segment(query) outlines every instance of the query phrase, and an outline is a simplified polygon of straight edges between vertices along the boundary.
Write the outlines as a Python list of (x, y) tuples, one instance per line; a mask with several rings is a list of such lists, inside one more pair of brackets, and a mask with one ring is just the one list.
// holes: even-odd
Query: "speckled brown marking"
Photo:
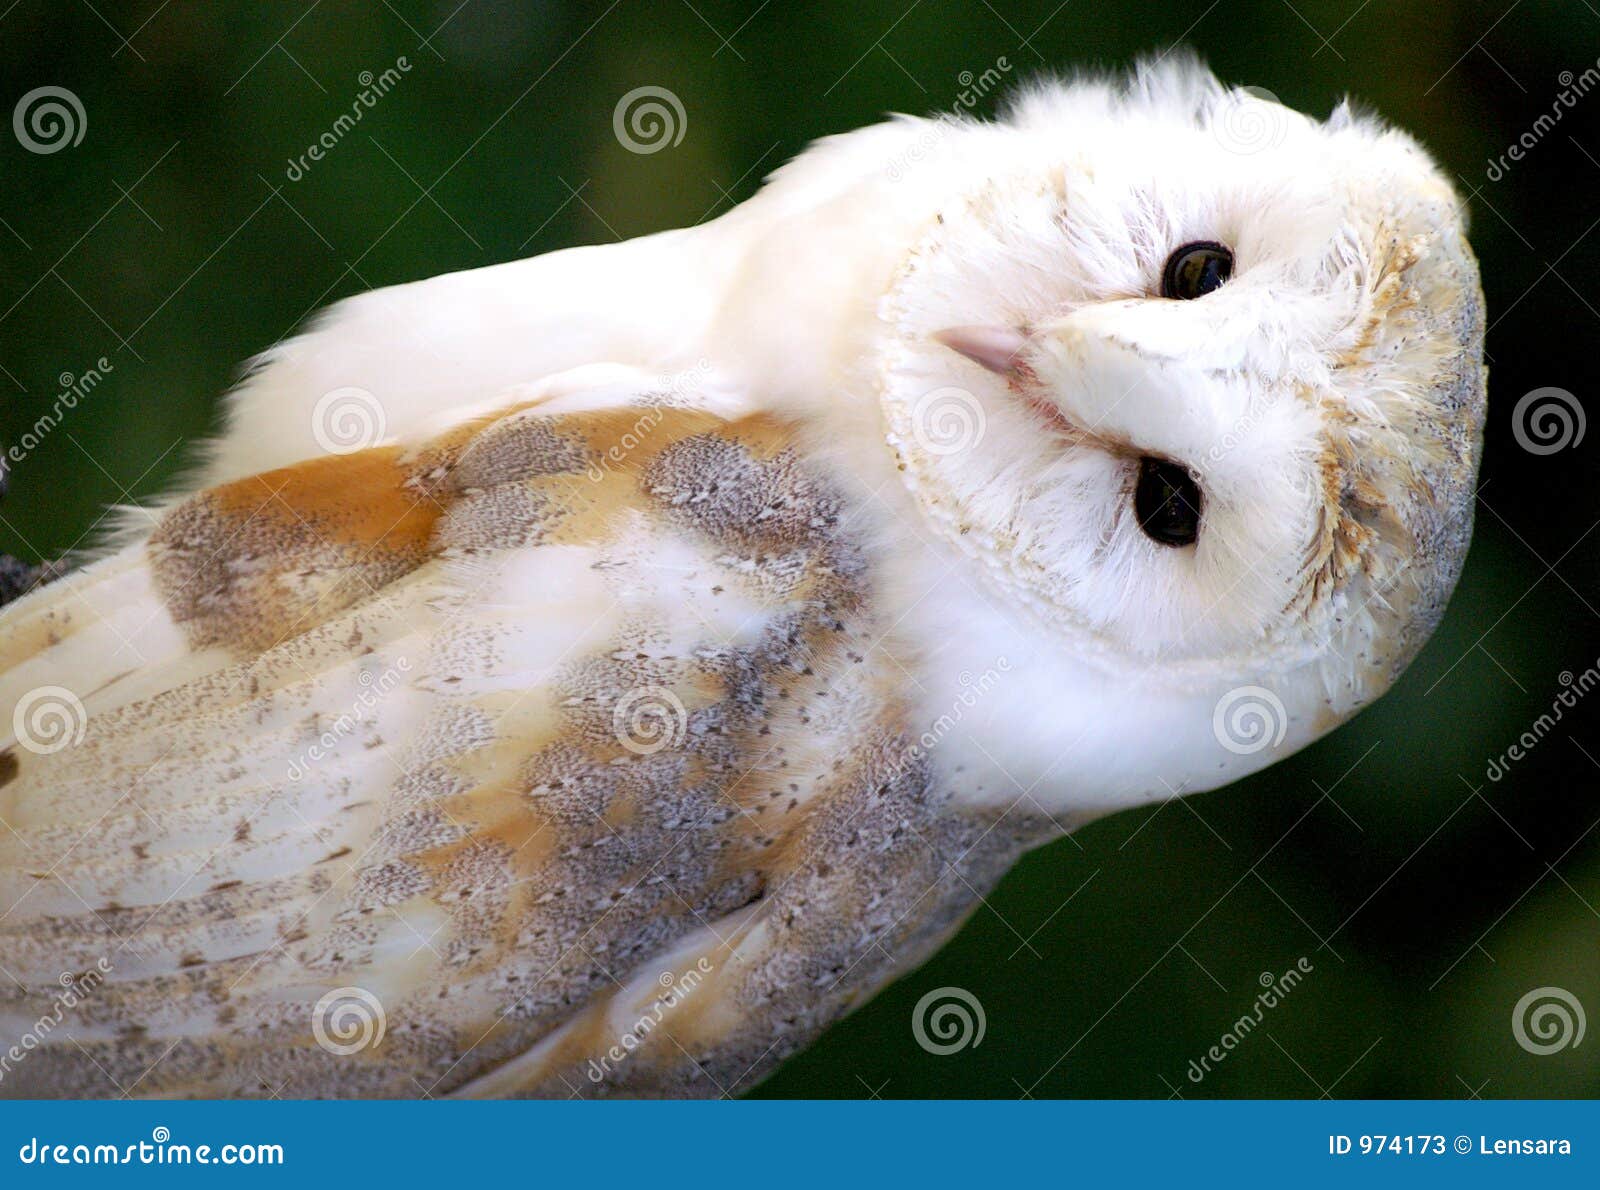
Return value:
[(1419, 308), (1415, 293), (1407, 287), (1407, 274), (1426, 256), (1426, 237), (1419, 236), (1403, 240), (1385, 224), (1380, 224), (1375, 235), (1375, 259), (1372, 263), (1367, 309), (1354, 342), (1336, 357), (1335, 364), (1341, 368), (1363, 367), (1369, 363), (1372, 351), (1385, 328), (1408, 311)]
[(316, 624), (419, 565), (428, 555), (429, 538), (441, 510), (432, 496), (400, 462), (399, 448), (379, 448), (342, 456), (320, 458), (211, 489), (174, 509), (151, 536), (149, 548), (156, 580), (174, 619), (188, 628), (196, 646), (217, 644), (257, 651)]
[[(0, 929), (0, 954), (35, 987), (110, 952), (115, 972), (73, 1016), (74, 1046), (53, 1046), (0, 1083), (0, 1094), (114, 1095), (100, 1068), (148, 1094), (322, 1095), (509, 1094), (714, 1094), (748, 1085), (886, 979), (935, 945), (1046, 825), (956, 814), (922, 768), (904, 765), (898, 672), (874, 606), (870, 558), (844, 531), (839, 498), (798, 459), (787, 424), (766, 416), (729, 423), (696, 411), (641, 407), (553, 418), (513, 409), (403, 454), (387, 449), (306, 464), (198, 496), (169, 514), (150, 543), (158, 590), (195, 645), (224, 644), (238, 661), (92, 719), (86, 741), (19, 773), (22, 840), (0, 838), (0, 882), (37, 869), (45, 876)], [(615, 1041), (607, 1013), (623, 985), (653, 986), (664, 955), (687, 946), (717, 972), (670, 1023), (673, 1041), (660, 1035), (594, 1085), (582, 1067)], [(340, 1058), (316, 1046), (309, 1014), (323, 992), (353, 984), (380, 996), (388, 1028), (381, 1047)], [(640, 689), (670, 691), (684, 718), (660, 749), (625, 747), (614, 725), (620, 701)], [(350, 715), (371, 674), (411, 663), (387, 700)], [(35, 994), (0, 988), (0, 1026), (39, 1017)], [(512, 562), (520, 579), (485, 605), (478, 591)], [(572, 616), (550, 646), (537, 644), (541, 616)], [(610, 614), (606, 635), (579, 645), (581, 621)], [(568, 582), (595, 584), (579, 607), (561, 612)], [(329, 753), (290, 778), (288, 765), (315, 745)], [(119, 796), (138, 780), (137, 811)]]
[[(1430, 633), (1459, 571), (1470, 534), (1470, 518), (1441, 522), (1437, 509), (1458, 506), (1473, 475), (1481, 442), (1484, 378), (1482, 359), (1483, 305), (1475, 267), (1463, 242), (1433, 227), (1397, 226), (1391, 217), (1376, 230), (1363, 310), (1349, 342), (1331, 361), (1350, 383), (1360, 383), (1361, 374), (1391, 368), (1396, 352), (1433, 351), (1437, 385), (1427, 396), (1452, 415), (1464, 405), (1476, 415), (1446, 425), (1428, 405), (1405, 394), (1391, 394), (1383, 419), (1362, 419), (1341, 400), (1314, 398), (1328, 430), (1319, 464), (1324, 502), (1303, 560), (1302, 582), (1289, 607), (1308, 616), (1332, 606), (1328, 594), (1346, 590), (1354, 603), (1392, 622), (1399, 642), (1392, 650), (1369, 660), (1390, 681)], [(1411, 563), (1386, 570), (1380, 558), (1407, 557)]]

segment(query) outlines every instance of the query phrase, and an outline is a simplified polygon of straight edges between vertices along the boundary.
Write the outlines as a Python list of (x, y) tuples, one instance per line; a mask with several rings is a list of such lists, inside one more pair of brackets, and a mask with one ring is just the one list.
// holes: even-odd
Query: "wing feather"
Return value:
[[(18, 707), (43, 683), (71, 690), (84, 708), (80, 735), (55, 748), (14, 734), (0, 765), (0, 954), (13, 979), (0, 988), (0, 1041), (57, 1016), (50, 1045), (0, 1076), (0, 1094), (718, 1094), (742, 1089), (890, 975), (882, 955), (919, 956), (952, 925), (1029, 836), (952, 811), (904, 742), (901, 678), (868, 560), (835, 489), (804, 461), (791, 425), (649, 402), (557, 414), (544, 402), (480, 415), (418, 446), (325, 457), (204, 490), (166, 513), (150, 537), (0, 613), (0, 690)], [(668, 976), (697, 984), (628, 1059), (590, 1077)]]

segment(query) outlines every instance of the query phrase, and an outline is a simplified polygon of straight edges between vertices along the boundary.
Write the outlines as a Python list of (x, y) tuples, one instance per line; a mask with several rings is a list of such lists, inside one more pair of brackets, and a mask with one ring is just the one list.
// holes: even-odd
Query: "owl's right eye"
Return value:
[(1185, 467), (1167, 460), (1146, 456), (1140, 460), (1140, 469), (1134, 492), (1135, 515), (1143, 532), (1159, 544), (1175, 547), (1192, 545), (1198, 538), (1202, 498), (1198, 485)]
[(1164, 265), (1161, 288), (1162, 296), (1171, 299), (1190, 300), (1204, 296), (1218, 288), (1230, 278), (1233, 266), (1233, 252), (1224, 245), (1211, 241), (1198, 241), (1182, 245), (1171, 254)]

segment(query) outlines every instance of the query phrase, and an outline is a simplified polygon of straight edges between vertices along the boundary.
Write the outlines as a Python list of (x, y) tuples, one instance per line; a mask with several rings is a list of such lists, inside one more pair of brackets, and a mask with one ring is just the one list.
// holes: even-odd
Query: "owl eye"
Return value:
[(1220, 287), (1231, 275), (1233, 264), (1233, 252), (1222, 244), (1210, 241), (1196, 241), (1181, 246), (1169, 256), (1164, 267), (1161, 286), (1162, 296), (1171, 299), (1189, 300), (1201, 297)]
[(1141, 529), (1154, 541), (1165, 546), (1180, 547), (1192, 544), (1197, 540), (1202, 502), (1200, 489), (1186, 468), (1165, 460), (1147, 456), (1142, 458), (1134, 495), (1135, 513)]

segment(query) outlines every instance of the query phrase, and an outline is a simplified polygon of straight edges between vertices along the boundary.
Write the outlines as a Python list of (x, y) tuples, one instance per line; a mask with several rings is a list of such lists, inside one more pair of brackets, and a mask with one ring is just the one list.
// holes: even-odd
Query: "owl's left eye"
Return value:
[(1146, 456), (1140, 460), (1140, 469), (1134, 492), (1135, 515), (1143, 532), (1159, 544), (1175, 547), (1192, 545), (1198, 538), (1202, 499), (1200, 489), (1188, 470), (1181, 465), (1162, 459)]
[(1190, 300), (1204, 296), (1218, 288), (1230, 278), (1233, 266), (1233, 253), (1227, 246), (1211, 241), (1196, 241), (1181, 246), (1169, 255), (1163, 270), (1161, 291), (1164, 298)]

